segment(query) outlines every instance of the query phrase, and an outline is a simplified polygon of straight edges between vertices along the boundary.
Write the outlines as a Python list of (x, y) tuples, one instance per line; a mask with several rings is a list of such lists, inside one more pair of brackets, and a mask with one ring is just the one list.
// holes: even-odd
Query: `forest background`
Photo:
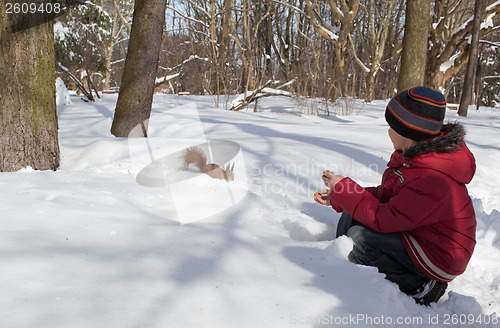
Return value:
[[(401, 53), (406, 13), (406, 1), (364, 0), (348, 1), (290, 0), (169, 0), (167, 5), (155, 92), (221, 95), (232, 95), (277, 86), (296, 96), (317, 97), (332, 100), (349, 97), (368, 101), (391, 98), (396, 91), (401, 62)], [(56, 62), (60, 63), (58, 73), (73, 91), (78, 88), (65, 71), (65, 68), (81, 81), (85, 89), (102, 91), (119, 89), (127, 53), (135, 2), (127, 0), (92, 0), (78, 6), (55, 22)], [(427, 56), (424, 78), (424, 85), (442, 91), (451, 103), (459, 102), (470, 50), (475, 0), (431, 0), (431, 15), (428, 22)], [(499, 59), (500, 35), (500, 1), (484, 1), (475, 77), (474, 96), (470, 102), (493, 107), (500, 102), (500, 63)]]

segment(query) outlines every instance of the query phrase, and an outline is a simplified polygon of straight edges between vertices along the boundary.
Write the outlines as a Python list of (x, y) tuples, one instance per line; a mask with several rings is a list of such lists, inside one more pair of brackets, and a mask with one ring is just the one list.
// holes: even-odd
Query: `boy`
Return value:
[(395, 150), (383, 175), (381, 185), (377, 187), (363, 188), (349, 178), (325, 170), (322, 178), (328, 189), (314, 195), (315, 201), (324, 205), (331, 205), (337, 212), (343, 212), (337, 227), (337, 236), (346, 235), (353, 239), (354, 246), (348, 257), (350, 261), (358, 264), (377, 267), (379, 271), (385, 274), (387, 279), (397, 284), (402, 292), (412, 296), (417, 303), (425, 305), (438, 301), (447, 288), (447, 283), (464, 272), (474, 250), (476, 222), (473, 206), (465, 185), (471, 181), (475, 171), (475, 158), (464, 143), (465, 130), (461, 124), (443, 124), (447, 102), (441, 93), (425, 87), (417, 87), (399, 93), (389, 103), (386, 109), (385, 118), (389, 125), (389, 135)]

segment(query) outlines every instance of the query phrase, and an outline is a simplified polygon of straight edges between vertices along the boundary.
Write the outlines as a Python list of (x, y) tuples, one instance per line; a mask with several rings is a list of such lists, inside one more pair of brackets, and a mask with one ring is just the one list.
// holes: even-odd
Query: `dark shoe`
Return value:
[(448, 285), (447, 283), (444, 283), (433, 280), (431, 280), (423, 286), (416, 294), (412, 295), (416, 303), (427, 306), (431, 303), (436, 302), (443, 296)]

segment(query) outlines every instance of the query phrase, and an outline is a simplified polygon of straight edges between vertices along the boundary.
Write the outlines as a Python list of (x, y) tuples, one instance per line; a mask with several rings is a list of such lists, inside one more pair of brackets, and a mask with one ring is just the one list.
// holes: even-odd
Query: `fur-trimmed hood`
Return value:
[(461, 123), (449, 123), (443, 125), (439, 136), (429, 140), (420, 142), (403, 151), (403, 157), (410, 159), (420, 155), (436, 152), (439, 153), (450, 153), (459, 150), (463, 144), (466, 133), (465, 129)]
[(458, 123), (451, 123), (443, 125), (440, 136), (427, 141), (420, 142), (407, 149), (402, 152), (395, 152), (392, 157), (389, 166), (396, 168), (400, 167), (433, 169), (449, 176), (456, 181), (460, 183), (467, 184), (472, 180), (476, 169), (475, 158), (465, 144), (464, 139), (466, 132), (464, 127)]

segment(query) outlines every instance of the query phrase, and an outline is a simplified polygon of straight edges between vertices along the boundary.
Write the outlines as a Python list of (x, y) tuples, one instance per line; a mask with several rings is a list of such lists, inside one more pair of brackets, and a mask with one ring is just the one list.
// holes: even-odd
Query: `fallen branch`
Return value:
[(97, 98), (101, 99), (100, 98), (98, 91), (93, 82), (87, 69), (86, 71), (86, 79), (89, 85), (89, 90), (91, 95), (92, 94), (92, 90), (93, 88), (95, 92), (97, 96)]
[(234, 111), (238, 111), (244, 109), (245, 107), (261, 98), (273, 96), (285, 96), (290, 97), (291, 95), (288, 91), (279, 90), (290, 85), (294, 83), (296, 79), (294, 79), (275, 88), (269, 88), (269, 86), (277, 83), (270, 80), (260, 87), (249, 93), (243, 93), (238, 96), (231, 102), (231, 106), (229, 110)]
[(75, 83), (79, 90), (81, 90), (87, 99), (88, 100), (83, 100), (88, 101), (94, 102), (95, 100), (93, 97), (91, 91), (90, 93), (86, 90), (84, 85), (83, 84), (75, 75), (70, 72), (68, 68), (63, 65), (59, 62), (58, 61), (58, 66), (66, 73), (67, 73), (71, 80)]

